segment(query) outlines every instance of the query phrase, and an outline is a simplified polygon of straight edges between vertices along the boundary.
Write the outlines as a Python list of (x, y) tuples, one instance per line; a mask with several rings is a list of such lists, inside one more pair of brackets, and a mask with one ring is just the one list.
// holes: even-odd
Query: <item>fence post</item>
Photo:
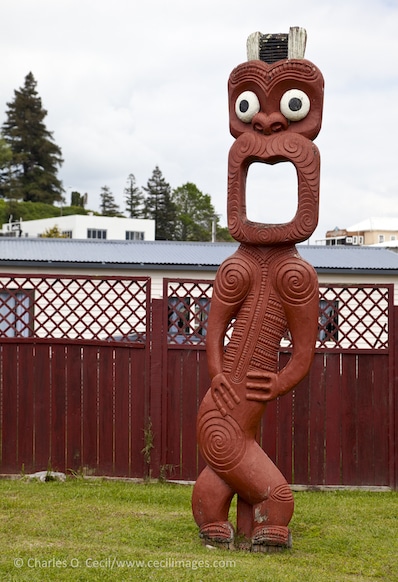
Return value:
[(164, 452), (164, 434), (167, 428), (165, 416), (165, 411), (162, 405), (162, 393), (165, 388), (163, 378), (163, 346), (164, 342), (163, 315), (163, 299), (153, 299), (151, 305), (152, 312), (151, 321), (150, 344), (151, 349), (149, 399), (149, 406), (148, 421), (150, 419), (153, 436), (153, 448), (151, 452), (150, 471), (150, 475), (155, 478), (159, 477), (160, 469)]
[(398, 443), (398, 358), (398, 306), (391, 305), (392, 321), (392, 330), (390, 348), (390, 359), (392, 370), (390, 373), (390, 381), (391, 385), (390, 392), (390, 418), (392, 423), (390, 433), (390, 449), (389, 453), (390, 461), (390, 475), (391, 485), (396, 491), (398, 488), (398, 462), (396, 458)]

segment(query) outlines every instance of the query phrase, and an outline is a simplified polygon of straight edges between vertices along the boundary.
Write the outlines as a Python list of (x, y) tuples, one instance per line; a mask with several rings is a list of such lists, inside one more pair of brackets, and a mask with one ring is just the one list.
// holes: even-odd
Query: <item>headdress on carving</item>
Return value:
[[(231, 73), (228, 84), (230, 131), (236, 140), (231, 148), (229, 158), (228, 223), (231, 234), (238, 241), (253, 244), (273, 244), (283, 242), (291, 243), (300, 242), (309, 237), (316, 227), (318, 215), (319, 163), (318, 149), (309, 141), (315, 139), (321, 127), (323, 100), (323, 77), (318, 68), (304, 57), (306, 42), (306, 32), (303, 28), (293, 27), (288, 34), (264, 34), (257, 32), (249, 36), (247, 44), (248, 61), (235, 68)], [(298, 205), (296, 214), (289, 223), (279, 225), (256, 223), (248, 220), (246, 214), (246, 179), (249, 166), (254, 162), (272, 164), (287, 160), (295, 165), (298, 177)]]
[(252, 33), (247, 40), (247, 60), (261, 60), (270, 64), (283, 59), (300, 59), (304, 58), (307, 37), (306, 30), (300, 27), (290, 27), (288, 35), (284, 33), (272, 34), (263, 34), (259, 32)]

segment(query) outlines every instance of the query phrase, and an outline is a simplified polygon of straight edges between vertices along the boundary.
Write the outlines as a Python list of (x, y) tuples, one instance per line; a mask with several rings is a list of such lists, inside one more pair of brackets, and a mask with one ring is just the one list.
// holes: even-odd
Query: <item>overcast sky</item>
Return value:
[[(398, 0), (239, 0), (142, 0), (1, 0), (2, 31), (0, 37), (1, 73), (0, 120), (5, 121), (6, 103), (14, 98), (14, 90), (23, 86), (26, 74), (31, 71), (36, 79), (38, 92), (47, 111), (46, 124), (63, 153), (64, 163), (59, 173), (69, 205), (71, 189), (88, 194), (88, 207), (98, 211), (101, 186), (109, 185), (119, 206), (124, 210), (123, 193), (129, 173), (134, 173), (138, 186), (144, 186), (157, 165), (173, 189), (191, 181), (204, 193), (209, 194), (224, 226), (226, 222), (226, 183), (228, 150), (233, 141), (228, 128), (227, 80), (233, 68), (246, 60), (246, 38), (253, 31), (265, 33), (288, 32), (290, 26), (305, 27), (308, 35), (306, 57), (319, 67), (325, 78), (324, 122), (316, 142), (321, 152), (321, 197), (319, 225), (311, 242), (336, 226), (345, 227), (372, 216), (398, 216)], [(269, 166), (255, 164), (248, 173), (248, 217), (270, 222), (290, 220), (296, 209), (296, 180), (292, 164)]]

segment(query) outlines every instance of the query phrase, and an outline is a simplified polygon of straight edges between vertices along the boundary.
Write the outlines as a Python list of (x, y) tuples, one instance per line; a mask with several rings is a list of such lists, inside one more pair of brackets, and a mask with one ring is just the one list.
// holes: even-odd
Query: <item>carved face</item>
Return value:
[(229, 94), (230, 128), (231, 133), (235, 138), (247, 131), (253, 131), (268, 135), (282, 131), (298, 133), (312, 140), (318, 135), (321, 126), (323, 97), (323, 78), (320, 72), (313, 64), (306, 60), (284, 60), (271, 65), (265, 63), (261, 61), (249, 61), (239, 66), (231, 73), (228, 88)]
[[(317, 148), (310, 140), (314, 140), (321, 128), (323, 97), (323, 78), (319, 70), (307, 60), (286, 59), (270, 65), (258, 60), (249, 61), (239, 66), (231, 73), (228, 86), (229, 98), (230, 132), (237, 139), (230, 150), (229, 161), (228, 212), (229, 229), (236, 240), (253, 244), (271, 244), (285, 242), (299, 242), (309, 237), (316, 227), (318, 216), (319, 169), (319, 154)], [(251, 222), (246, 218), (246, 179), (249, 166), (254, 162), (272, 164), (287, 160), (295, 165), (298, 177), (298, 207), (294, 219), (286, 224), (274, 225)]]

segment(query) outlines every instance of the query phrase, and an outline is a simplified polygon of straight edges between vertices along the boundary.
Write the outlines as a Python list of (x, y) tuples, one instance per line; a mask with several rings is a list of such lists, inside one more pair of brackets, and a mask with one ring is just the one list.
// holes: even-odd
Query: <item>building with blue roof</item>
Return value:
[[(162, 282), (164, 278), (213, 279), (220, 264), (236, 250), (238, 244), (221, 242), (131, 241), (77, 240), (73, 239), (28, 238), (0, 237), (0, 271), (5, 273), (72, 274), (102, 276), (107, 274), (129, 276), (149, 276), (152, 280), (152, 292), (155, 297), (162, 295)], [(395, 285), (395, 304), (398, 304), (398, 254), (382, 247), (352, 246), (313, 246), (302, 244), (297, 247), (302, 257), (313, 265), (318, 274), (320, 284), (386, 284), (391, 283)]]

